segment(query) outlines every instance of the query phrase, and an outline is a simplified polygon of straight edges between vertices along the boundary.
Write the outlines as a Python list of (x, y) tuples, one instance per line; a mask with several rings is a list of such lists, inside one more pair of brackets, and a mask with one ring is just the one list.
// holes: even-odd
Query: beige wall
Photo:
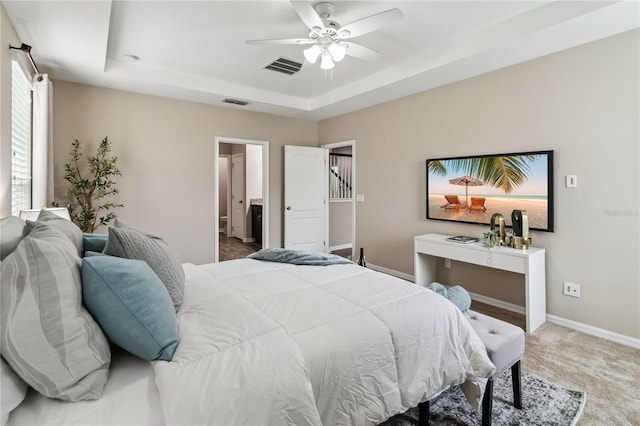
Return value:
[(182, 262), (204, 263), (213, 261), (214, 194), (213, 185), (217, 161), (214, 157), (214, 136), (221, 136), (269, 141), (270, 175), (270, 246), (281, 246), (282, 230), (282, 173), (283, 145), (288, 144), (317, 146), (317, 123), (308, 121), (138, 94), (59, 81), (54, 81), (54, 173), (56, 198), (62, 200), (67, 188), (63, 179), (63, 164), (68, 162), (71, 141), (75, 138), (79, 139), (83, 147), (93, 153), (101, 137), (109, 136), (123, 174), (117, 181), (120, 192), (117, 200), (126, 206), (117, 213), (125, 220), (162, 236), (176, 249)]
[[(555, 150), (555, 197), (556, 233), (534, 232), (533, 245), (547, 249), (547, 309), (549, 314), (640, 339), (639, 210), (640, 183), (639, 166), (639, 31), (633, 31), (487, 74), (321, 122), (319, 128), (320, 144), (355, 139), (358, 145), (357, 166), (358, 193), (364, 194), (366, 202), (357, 204), (356, 247), (364, 246), (370, 263), (413, 275), (412, 236), (432, 232), (481, 236), (487, 227), (425, 220), (425, 158), (549, 149)], [(478, 292), (485, 286), (477, 284), (493, 280), (493, 274), (469, 273), (464, 264), (453, 262), (451, 270), (441, 272), (438, 278), (467, 286)], [(521, 300), (522, 283), (489, 286), (487, 295), (516, 303)], [(563, 280), (582, 285), (582, 297), (578, 299), (562, 295)], [(578, 188), (569, 190), (563, 186), (566, 174), (578, 175)]]
[(11, 214), (11, 124), (12, 86), (11, 82), (12, 66), (11, 62), (12, 52), (9, 48), (9, 44), (16, 47), (21, 46), (21, 42), (16, 33), (14, 28), (7, 15), (3, 5), (0, 2), (0, 47), (0, 90), (0, 203), (0, 217), (4, 217)]
[(332, 247), (350, 244), (352, 244), (353, 226), (353, 204), (351, 201), (345, 202), (341, 202), (331, 201), (329, 204), (329, 246)]

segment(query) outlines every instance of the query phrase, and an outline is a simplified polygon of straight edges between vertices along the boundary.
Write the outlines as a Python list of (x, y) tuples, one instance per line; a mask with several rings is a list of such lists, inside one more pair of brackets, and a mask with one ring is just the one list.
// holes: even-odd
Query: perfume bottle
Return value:
[(357, 264), (363, 267), (366, 267), (366, 262), (364, 254), (364, 249), (362, 248), (360, 248), (360, 253), (358, 261)]

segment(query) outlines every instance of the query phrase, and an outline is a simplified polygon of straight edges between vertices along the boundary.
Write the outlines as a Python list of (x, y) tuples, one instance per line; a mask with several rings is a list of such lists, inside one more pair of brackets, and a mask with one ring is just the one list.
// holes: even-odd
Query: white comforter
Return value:
[(252, 424), (273, 425), (360, 425), (377, 424), (426, 400), (453, 385), (493, 375), (494, 368), (481, 342), (459, 310), (445, 299), (431, 291), (396, 278), (354, 265), (317, 266), (297, 266), (247, 259), (208, 265), (185, 265), (186, 277), (185, 297), (178, 315), (180, 327), (180, 343), (171, 362), (154, 362), (156, 380), (167, 425), (203, 424), (212, 425)]

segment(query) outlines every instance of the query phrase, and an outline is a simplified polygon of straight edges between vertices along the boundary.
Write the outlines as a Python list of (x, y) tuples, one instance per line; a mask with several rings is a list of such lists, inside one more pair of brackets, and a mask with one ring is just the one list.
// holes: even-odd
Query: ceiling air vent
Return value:
[(229, 98), (224, 98), (222, 102), (231, 104), (243, 106), (248, 105), (249, 102), (237, 99)]
[(289, 75), (292, 75), (298, 72), (302, 68), (302, 63), (297, 62), (284, 58), (280, 58), (264, 67), (267, 69), (282, 73)]

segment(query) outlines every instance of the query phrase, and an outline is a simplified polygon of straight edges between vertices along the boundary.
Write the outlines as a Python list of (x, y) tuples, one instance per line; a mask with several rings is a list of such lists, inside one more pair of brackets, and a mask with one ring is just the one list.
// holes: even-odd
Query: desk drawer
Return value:
[(525, 274), (526, 259), (518, 253), (512, 252), (507, 252), (511, 249), (502, 248), (488, 249), (474, 245), (467, 246), (462, 244), (456, 245), (434, 242), (415, 240), (415, 247), (416, 252), (438, 257), (500, 269)]
[(489, 250), (485, 257), (486, 265), (495, 268), (509, 271), (524, 274), (526, 270), (526, 259), (520, 256), (502, 253), (493, 250)]

